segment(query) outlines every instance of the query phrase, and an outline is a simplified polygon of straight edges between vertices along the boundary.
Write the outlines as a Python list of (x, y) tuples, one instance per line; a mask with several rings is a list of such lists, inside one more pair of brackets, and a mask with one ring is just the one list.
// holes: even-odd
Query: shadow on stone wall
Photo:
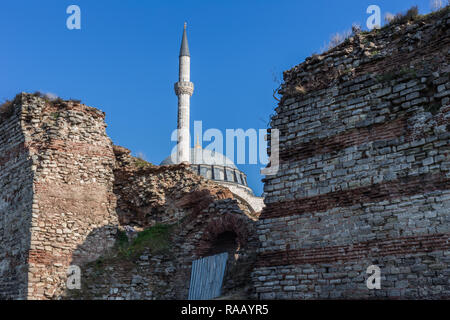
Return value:
[(62, 293), (54, 298), (58, 299), (89, 299), (89, 284), (93, 279), (90, 277), (96, 273), (91, 275), (89, 269), (89, 265), (100, 259), (107, 256), (111, 253), (116, 242), (117, 230), (118, 232), (117, 226), (113, 225), (107, 225), (91, 231), (83, 243), (77, 246), (73, 253), (69, 266), (67, 266), (67, 273), (70, 266), (78, 266), (81, 270), (81, 290), (75, 289), (71, 290), (67, 289), (67, 277), (63, 286)]
[[(94, 230), (87, 238), (85, 242), (76, 248), (71, 265), (78, 265), (81, 269), (81, 290), (65, 290), (62, 299), (128, 299), (132, 300), (149, 299), (185, 299), (187, 295), (187, 290), (189, 271), (177, 257), (177, 251), (171, 241), (169, 249), (154, 253), (148, 247), (136, 252), (128, 252), (119, 246), (123, 234), (117, 226), (106, 226)], [(109, 238), (110, 234), (115, 234), (114, 239)]]
[[(32, 160), (29, 150), (25, 145), (25, 139), (24, 130), (21, 125), (22, 111), (20, 104), (22, 97), (19, 93), (13, 101), (3, 107), (0, 113), (0, 238), (0, 299), (26, 299), (28, 295), (28, 275), (29, 269), (28, 260), (31, 243), (31, 222), (33, 210), (33, 186), (34, 172), (31, 168)], [(24, 119), (25, 124), (30, 119)]]
[[(93, 230), (84, 243), (77, 247), (72, 260), (72, 264), (78, 264), (81, 268), (81, 290), (66, 290), (63, 299), (159, 299), (163, 300), (172, 299), (187, 299), (189, 288), (191, 267), (192, 261), (205, 256), (227, 251), (230, 258), (227, 264), (228, 269), (225, 277), (223, 294), (230, 294), (239, 292), (241, 298), (249, 298), (252, 290), (250, 274), (256, 258), (257, 241), (253, 230), (254, 222), (239, 210), (236, 200), (224, 199), (215, 202), (192, 219), (186, 219), (170, 226), (169, 246), (164, 250), (153, 252), (150, 247), (145, 247), (141, 250), (128, 252), (121, 249), (118, 245), (124, 235), (122, 231), (117, 230), (122, 227), (108, 226)], [(150, 228), (138, 234), (145, 234)], [(114, 243), (110, 236), (114, 234)], [(139, 235), (135, 241), (139, 242)]]

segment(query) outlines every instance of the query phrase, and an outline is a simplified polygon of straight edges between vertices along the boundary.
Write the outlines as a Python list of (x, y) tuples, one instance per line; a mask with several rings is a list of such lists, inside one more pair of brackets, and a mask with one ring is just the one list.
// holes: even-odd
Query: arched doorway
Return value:
[(210, 250), (208, 251), (207, 255), (213, 255), (221, 253), (226, 252), (232, 257), (239, 249), (239, 245), (237, 235), (234, 231), (226, 231), (219, 234), (211, 244)]

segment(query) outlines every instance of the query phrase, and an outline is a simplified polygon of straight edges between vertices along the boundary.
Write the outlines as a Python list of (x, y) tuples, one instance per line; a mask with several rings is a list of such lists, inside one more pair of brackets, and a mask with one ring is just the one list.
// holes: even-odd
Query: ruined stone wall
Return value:
[(69, 290), (63, 297), (67, 299), (92, 299), (113, 300), (136, 299), (187, 299), (190, 282), (191, 265), (194, 260), (209, 254), (210, 250), (216, 236), (222, 232), (230, 230), (238, 233), (239, 241), (243, 240), (240, 249), (231, 255), (228, 264), (227, 276), (225, 280), (223, 294), (233, 293), (237, 291), (246, 298), (252, 296), (251, 274), (256, 256), (256, 236), (248, 237), (248, 233), (253, 226), (249, 220), (240, 210), (233, 199), (224, 199), (213, 203), (193, 220), (174, 225), (170, 235), (170, 243), (168, 249), (161, 252), (154, 252), (149, 249), (145, 249), (136, 256), (123, 256), (117, 251), (113, 251), (98, 260), (82, 266), (82, 290)]
[(79, 265), (96, 258), (107, 248), (114, 244), (114, 235), (118, 221), (115, 211), (115, 197), (113, 193), (113, 169), (115, 160), (111, 142), (105, 131), (104, 113), (98, 110), (75, 102), (57, 103), (47, 103), (41, 99), (28, 96), (23, 101), (23, 110), (27, 112), (30, 122), (26, 123), (24, 130), (29, 138), (29, 151), (34, 160), (34, 211), (29, 258), (30, 271), (28, 284), (29, 298), (54, 298), (59, 296), (65, 287), (67, 267), (71, 264)]
[[(450, 54), (450, 13), (446, 9), (438, 13), (403, 24), (392, 25), (382, 29), (354, 35), (341, 45), (321, 55), (315, 55), (284, 74), (285, 82), (280, 91), (282, 98), (270, 127), (280, 129), (280, 171), (265, 178), (266, 206), (258, 223), (258, 235), (261, 242), (257, 265), (253, 274), (257, 294), (261, 299), (363, 298), (450, 298), (449, 274), (450, 246), (450, 102), (449, 58)], [(366, 270), (371, 264), (381, 267), (381, 290), (369, 290), (366, 286)]]
[(215, 200), (229, 198), (233, 198), (232, 193), (227, 189), (207, 180), (190, 169), (188, 165), (180, 164), (181, 165), (159, 166), (153, 165), (142, 160), (131, 156), (129, 150), (115, 145), (114, 150), (117, 159), (114, 172), (115, 177), (114, 192), (117, 197), (117, 210), (121, 224), (144, 228), (160, 224), (171, 224), (177, 222), (187, 216), (197, 214)]
[(30, 245), (30, 230), (33, 195), (32, 191), (33, 179), (33, 173), (31, 167), (31, 160), (26, 146), (26, 140), (22, 128), (25, 116), (17, 101), (6, 104), (0, 109), (0, 299), (25, 299), (27, 295), (28, 266), (26, 262)]
[[(255, 261), (256, 241), (254, 229), (254, 220), (244, 202), (234, 198), (229, 190), (194, 173), (186, 164), (158, 167), (131, 156), (129, 150), (113, 145), (105, 131), (104, 114), (99, 110), (83, 105), (76, 101), (49, 100), (37, 94), (22, 94), (0, 109), (0, 297), (10, 299), (102, 298), (155, 299), (186, 298), (189, 285), (191, 262), (195, 259), (211, 253), (215, 239), (222, 233), (228, 231), (236, 233), (237, 247), (230, 256), (229, 264), (232, 272), (225, 282), (227, 291), (244, 287), (250, 291), (249, 274)], [(170, 246), (163, 252), (154, 252), (151, 246), (139, 249), (139, 255), (130, 257), (119, 250), (127, 250), (116, 246), (121, 230), (132, 231), (130, 242), (136, 235), (158, 225), (170, 225)], [(84, 290), (67, 290), (66, 285), (69, 265), (78, 265), (82, 269), (81, 280)]]
[[(114, 149), (117, 159), (115, 170), (115, 191), (117, 198), (119, 220), (123, 228), (128, 232), (130, 246), (123, 248), (119, 245), (96, 261), (82, 266), (82, 291), (70, 290), (64, 296), (69, 299), (186, 299), (188, 295), (192, 260), (212, 254), (215, 239), (221, 234), (228, 231), (235, 233), (238, 247), (229, 257), (229, 276), (225, 279), (224, 294), (238, 290), (248, 296), (252, 293), (250, 274), (256, 257), (257, 242), (254, 223), (246, 207), (233, 198), (233, 194), (227, 189), (194, 173), (188, 165), (154, 166), (131, 156), (129, 150), (115, 145)], [(161, 225), (171, 225), (167, 248), (160, 250), (151, 249), (152, 244), (148, 243), (142, 251), (132, 243), (141, 231), (142, 232)]]
[[(0, 257), (6, 257), (0, 261), (5, 269), (20, 275), (20, 297), (31, 299), (48, 299), (57, 298), (65, 289), (68, 266), (72, 264), (78, 265), (98, 257), (103, 251), (114, 243), (117, 220), (113, 190), (113, 178), (114, 156), (111, 142), (105, 132), (104, 114), (96, 109), (85, 106), (73, 101), (49, 101), (37, 95), (19, 94), (14, 101), (14, 114), (6, 122), (2, 122), (1, 147), (5, 150), (0, 161), (2, 168), (1, 193), (2, 213), (2, 249)], [(9, 298), (16, 298), (16, 295), (2, 290), (2, 294)], [(15, 257), (21, 257), (17, 262), (10, 259)]]
[(237, 184), (224, 181), (216, 182), (222, 185), (229, 189), (236, 197), (238, 197), (247, 203), (248, 203), (249, 208), (252, 212), (255, 217), (259, 216), (259, 215), (264, 207), (264, 198), (255, 196), (250, 188), (241, 186)]

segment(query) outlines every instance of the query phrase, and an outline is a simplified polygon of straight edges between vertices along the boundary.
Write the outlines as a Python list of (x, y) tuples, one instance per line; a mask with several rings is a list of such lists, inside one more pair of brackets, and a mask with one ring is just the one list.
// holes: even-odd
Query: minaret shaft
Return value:
[(190, 98), (193, 93), (194, 87), (193, 83), (190, 80), (190, 57), (187, 40), (186, 28), (186, 24), (185, 24), (179, 58), (179, 81), (175, 85), (175, 92), (178, 97), (178, 127), (177, 125), (178, 133), (177, 158), (177, 163), (186, 162), (190, 163)]
[(180, 56), (179, 59), (179, 80), (180, 82), (184, 81), (189, 82), (190, 80), (190, 57), (188, 56)]

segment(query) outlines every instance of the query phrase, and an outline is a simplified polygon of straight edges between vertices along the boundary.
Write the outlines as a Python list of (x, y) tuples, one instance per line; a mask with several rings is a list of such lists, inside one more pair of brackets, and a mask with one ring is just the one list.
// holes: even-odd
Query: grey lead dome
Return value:
[[(190, 157), (190, 163), (193, 164), (218, 165), (234, 169), (238, 169), (235, 165), (232, 160), (220, 153), (211, 150), (198, 148), (191, 148)], [(176, 163), (176, 154), (172, 154), (174, 155), (167, 157), (163, 162), (162, 160), (161, 165), (168, 165)]]
[[(238, 169), (231, 159), (218, 152), (206, 149), (205, 150), (198, 146), (190, 149), (190, 161), (189, 163), (191, 168), (200, 175), (208, 179), (212, 180), (240, 185), (246, 188), (246, 192), (251, 195), (253, 195), (252, 191), (248, 188), (246, 175)], [(176, 152), (161, 162), (161, 165), (168, 165), (175, 164), (177, 156)]]

